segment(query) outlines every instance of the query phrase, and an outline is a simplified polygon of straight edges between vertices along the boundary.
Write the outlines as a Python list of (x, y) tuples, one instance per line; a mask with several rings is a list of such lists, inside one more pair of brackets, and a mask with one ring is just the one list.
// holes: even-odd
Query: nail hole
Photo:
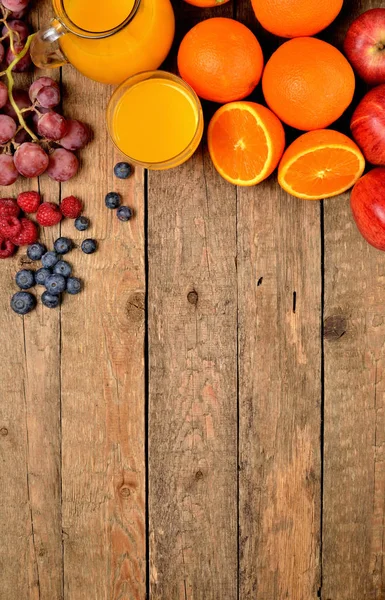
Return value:
[(191, 304), (196, 305), (198, 301), (198, 293), (194, 290), (193, 290), (189, 292), (187, 296), (188, 302)]

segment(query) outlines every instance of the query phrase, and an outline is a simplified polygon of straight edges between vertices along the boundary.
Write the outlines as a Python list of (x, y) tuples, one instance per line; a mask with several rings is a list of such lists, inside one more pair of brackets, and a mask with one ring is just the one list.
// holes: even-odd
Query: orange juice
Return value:
[(127, 17), (130, 13), (134, 5), (134, 0), (120, 0), (115, 2), (111, 2), (107, 5), (105, 0), (91, 0), (87, 2), (87, 0), (63, 0), (64, 9), (68, 16), (74, 24), (83, 29), (92, 32), (99, 32), (113, 29), (121, 24)]
[(108, 124), (111, 135), (118, 148), (132, 160), (137, 163), (151, 168), (168, 168), (180, 164), (189, 158), (199, 144), (203, 130), (203, 119), (199, 101), (195, 94), (187, 84), (174, 75), (160, 71), (149, 73), (139, 74), (126, 82), (116, 91), (111, 100), (108, 111)]
[[(60, 48), (69, 62), (87, 77), (104, 83), (117, 84), (136, 73), (157, 68), (165, 59), (171, 47), (175, 28), (173, 11), (170, 0), (99, 0), (53, 0), (55, 13), (68, 32), (59, 39)], [(95, 34), (102, 34), (107, 33), (104, 37), (95, 37)], [(130, 21), (126, 25), (122, 26), (126, 19)], [(118, 29), (115, 33), (114, 28)]]

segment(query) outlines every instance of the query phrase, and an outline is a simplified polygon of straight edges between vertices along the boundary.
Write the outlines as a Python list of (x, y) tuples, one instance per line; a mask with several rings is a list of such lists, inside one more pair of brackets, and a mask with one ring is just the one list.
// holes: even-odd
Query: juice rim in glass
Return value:
[(156, 170), (168, 169), (182, 164), (195, 152), (201, 140), (204, 126), (202, 109), (199, 99), (192, 88), (180, 78), (170, 73), (162, 71), (148, 71), (132, 76), (117, 88), (110, 100), (107, 110), (107, 124), (110, 135), (116, 147), (134, 163), (143, 167)]
[[(126, 0), (126, 4), (120, 2), (122, 10), (118, 13), (115, 11), (117, 18), (113, 21), (107, 22), (102, 7), (94, 6), (94, 11), (91, 15), (89, 8), (83, 6), (79, 0), (53, 0), (54, 6), (58, 13), (58, 17), (63, 23), (69, 32), (81, 37), (89, 39), (101, 39), (112, 35), (118, 32), (128, 25), (135, 15), (140, 5), (141, 0)], [(97, 16), (104, 15), (103, 26), (92, 26), (89, 20), (93, 14)], [(96, 22), (101, 23), (99, 17)], [(84, 9), (79, 11), (79, 6)], [(98, 4), (102, 0), (98, 0)]]

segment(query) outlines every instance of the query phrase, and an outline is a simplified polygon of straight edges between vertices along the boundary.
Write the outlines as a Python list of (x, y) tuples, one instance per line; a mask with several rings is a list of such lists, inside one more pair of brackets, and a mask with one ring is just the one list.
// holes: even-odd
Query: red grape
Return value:
[(5, 53), (5, 51), (4, 47), (2, 43), (0, 43), (0, 63), (3, 62)]
[(7, 21), (8, 27), (5, 24), (2, 30), (2, 35), (6, 40), (9, 36), (9, 28), (15, 33), (14, 39), (16, 43), (21, 43), (26, 41), (30, 33), (27, 24), (22, 21), (18, 19)]
[(42, 148), (35, 143), (27, 142), (22, 144), (21, 144), (15, 153), (14, 158), (15, 165), (20, 174), (26, 177), (35, 177), (40, 175), (47, 169), (49, 162), (48, 156)]
[(40, 77), (31, 84), (29, 88), (29, 96), (32, 102), (36, 100), (37, 93), (44, 87), (47, 86), (54, 86), (56, 82), (52, 79), (48, 77)]
[[(31, 105), (30, 100), (28, 94), (25, 90), (17, 89), (13, 89), (13, 97), (19, 109), (27, 108)], [(9, 100), (8, 100), (1, 111), (11, 117), (18, 122), (18, 118)]]
[[(29, 49), (24, 57), (13, 67), (12, 71), (17, 72), (23, 72), (28, 70), (31, 65), (31, 59)], [(6, 63), (8, 67), (11, 64), (15, 58), (15, 54), (13, 53), (11, 48), (9, 47), (6, 54)], [(24, 45), (19, 43), (14, 43), (14, 47), (16, 55), (22, 52)]]
[(29, 1), (30, 0), (1, 0), (3, 6), (11, 11), (21, 11), (28, 7)]
[(8, 100), (8, 90), (6, 85), (2, 82), (0, 82), (0, 108), (3, 108), (6, 104)]
[(46, 86), (39, 91), (37, 95), (37, 103), (41, 106), (45, 108), (53, 108), (60, 103), (60, 91), (58, 86)]
[[(31, 85), (29, 89), (29, 96), (32, 102), (38, 101), (36, 102), (45, 108), (52, 108), (57, 105), (60, 101), (60, 90), (58, 85), (55, 81), (48, 77), (41, 77), (34, 81)], [(50, 88), (47, 94), (43, 93), (44, 88)]]
[(68, 130), (64, 137), (61, 138), (59, 143), (63, 147), (68, 150), (77, 150), (82, 149), (86, 146), (89, 141), (90, 137), (90, 131), (87, 125), (77, 120), (69, 119), (67, 120), (68, 126)]
[(77, 157), (71, 152), (62, 148), (60, 148), (55, 150), (49, 157), (49, 165), (47, 170), (47, 174), (56, 181), (64, 182), (72, 178), (78, 172), (79, 164)]
[(68, 127), (66, 119), (61, 115), (53, 111), (49, 111), (39, 117), (37, 125), (37, 129), (38, 135), (54, 141), (58, 140), (66, 134)]
[(5, 144), (9, 142), (14, 136), (16, 132), (16, 124), (14, 120), (10, 116), (4, 115), (0, 115), (0, 144)]
[(38, 112), (34, 111), (32, 115), (32, 128), (35, 133), (38, 133), (37, 127), (39, 119), (40, 119), (41, 115), (51, 111), (51, 109), (46, 109), (42, 107), (38, 107)]
[(6, 154), (2, 154), (0, 157), (0, 185), (7, 186), (13, 184), (17, 180), (18, 176), (18, 172), (15, 166), (13, 156)]
[(24, 18), (24, 16), (28, 13), (27, 8), (26, 8), (19, 11), (12, 11), (12, 17), (15, 19), (19, 19), (17, 20)]

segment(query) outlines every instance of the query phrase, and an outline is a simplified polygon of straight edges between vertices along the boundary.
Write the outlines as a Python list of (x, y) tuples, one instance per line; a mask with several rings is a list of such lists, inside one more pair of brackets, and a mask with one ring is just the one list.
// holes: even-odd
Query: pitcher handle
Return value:
[(30, 51), (32, 60), (36, 67), (44, 69), (51, 69), (60, 67), (68, 63), (68, 61), (61, 50), (58, 42), (59, 38), (68, 33), (67, 29), (59, 19), (52, 19), (48, 28), (40, 30), (35, 36), (32, 41)]

